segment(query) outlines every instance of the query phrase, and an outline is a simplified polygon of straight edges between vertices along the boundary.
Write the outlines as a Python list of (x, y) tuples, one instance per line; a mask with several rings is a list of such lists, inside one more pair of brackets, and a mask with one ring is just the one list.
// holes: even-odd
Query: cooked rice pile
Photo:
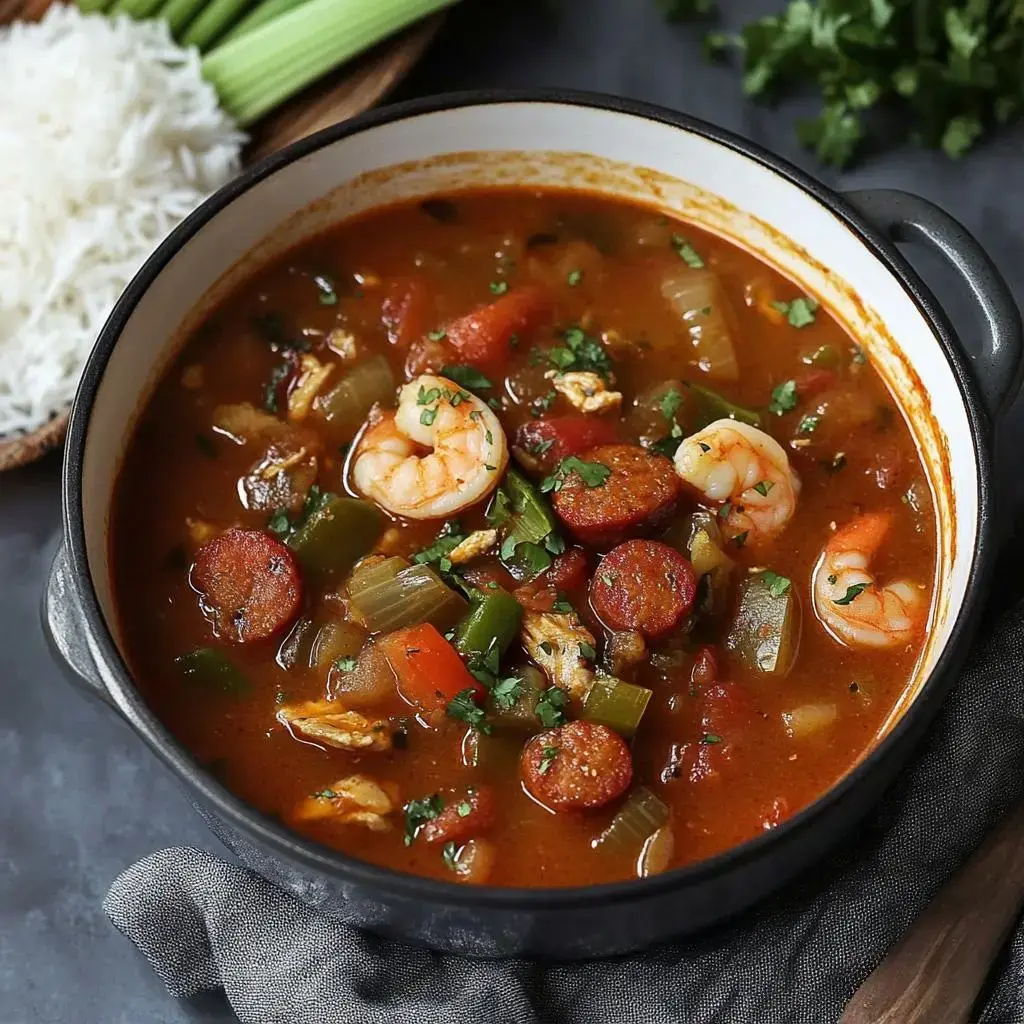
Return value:
[(0, 438), (34, 429), (65, 408), (73, 396), (82, 365), (117, 297), (153, 249), (194, 207), (237, 172), (243, 137), (219, 108), (214, 90), (201, 78), (198, 55), (174, 45), (163, 22), (82, 15), (75, 6), (54, 5), (39, 24), (17, 23), (0, 32)]

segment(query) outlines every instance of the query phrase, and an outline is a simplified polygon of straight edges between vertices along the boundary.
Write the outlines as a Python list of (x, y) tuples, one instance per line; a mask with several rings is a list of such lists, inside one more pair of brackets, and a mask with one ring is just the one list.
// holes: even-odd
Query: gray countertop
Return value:
[[(41, 586), (59, 534), (59, 458), (52, 456), (34, 466), (0, 477), (0, 694), (0, 1024), (139, 1024), (234, 1020), (220, 1000), (185, 1005), (170, 998), (140, 956), (109, 924), (99, 905), (112, 878), (135, 859), (168, 844), (191, 844), (217, 851), (217, 845), (192, 812), (179, 786), (112, 713), (72, 692), (51, 663), (37, 619)], [(799, 102), (774, 111), (751, 107), (743, 100), (735, 71), (701, 62), (698, 30), (665, 26), (651, 0), (564, 0), (505, 2), (478, 0), (453, 12), (429, 54), (400, 91), (401, 98), (448, 90), (485, 87), (561, 86), (617, 93), (674, 107), (736, 130), (842, 188), (893, 187), (919, 192), (959, 218), (979, 238), (1009, 278), (1019, 298), (1024, 292), (1024, 191), (1013, 183), (1024, 180), (1020, 132), (997, 139), (958, 165), (930, 153), (907, 150), (886, 154), (843, 176), (822, 172), (794, 143), (792, 125), (803, 108)], [(1008, 463), (1000, 471), (1007, 525), (1024, 503), (1024, 483)], [(722, 1), (732, 23), (780, 5), (767, 0)], [(950, 278), (930, 259), (913, 261), (942, 296), (951, 293)], [(979, 333), (967, 311), (957, 306), (950, 312), (967, 340)], [(1016, 436), (1024, 424), (1024, 403), (1017, 402), (1005, 430)]]

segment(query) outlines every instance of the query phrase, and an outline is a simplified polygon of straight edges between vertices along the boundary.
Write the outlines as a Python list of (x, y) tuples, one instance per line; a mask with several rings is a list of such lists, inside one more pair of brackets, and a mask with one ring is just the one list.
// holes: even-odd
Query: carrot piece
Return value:
[(447, 340), (456, 351), (461, 360), (476, 365), (499, 368), (507, 361), (513, 337), (521, 338), (542, 326), (551, 317), (552, 309), (549, 295), (544, 288), (530, 285), (512, 290), (495, 301), (479, 308), (448, 324), (445, 330)]
[(483, 697), (484, 687), (470, 673), (456, 651), (434, 626), (427, 622), (395, 631), (379, 640), (377, 645), (387, 659), (398, 680), (398, 691), (407, 702), (426, 711), (442, 708), (459, 693), (469, 689), (478, 697)]

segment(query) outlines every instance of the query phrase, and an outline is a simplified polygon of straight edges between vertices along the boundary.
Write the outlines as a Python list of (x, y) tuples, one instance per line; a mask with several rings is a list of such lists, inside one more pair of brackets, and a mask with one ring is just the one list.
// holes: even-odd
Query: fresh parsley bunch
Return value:
[[(825, 163), (843, 167), (851, 161), (880, 120), (893, 125), (898, 135), (931, 147), (940, 147), (952, 158), (962, 157), (990, 127), (1017, 119), (1024, 108), (1024, 6), (1023, 0), (790, 0), (779, 14), (763, 17), (745, 26), (737, 37), (715, 31), (706, 38), (707, 53), (719, 56), (735, 48), (742, 56), (744, 91), (752, 97), (773, 97), (786, 87), (810, 84), (820, 89), (824, 105), (820, 114), (798, 125), (799, 139)], [(666, 15), (675, 20), (708, 13), (714, 0), (657, 0)], [(891, 117), (874, 119), (873, 111), (887, 111)]]

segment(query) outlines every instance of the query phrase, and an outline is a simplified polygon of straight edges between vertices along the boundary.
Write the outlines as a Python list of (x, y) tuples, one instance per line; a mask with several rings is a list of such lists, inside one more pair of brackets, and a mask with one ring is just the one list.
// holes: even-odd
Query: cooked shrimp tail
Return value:
[(889, 513), (872, 512), (864, 514), (841, 527), (829, 539), (814, 571), (812, 589), (815, 608), (819, 618), (834, 637), (849, 646), (880, 648), (902, 646), (912, 641), (924, 626), (928, 608), (927, 591), (922, 585), (906, 580), (896, 580), (882, 586), (871, 572), (871, 563), (890, 531), (892, 521)]

